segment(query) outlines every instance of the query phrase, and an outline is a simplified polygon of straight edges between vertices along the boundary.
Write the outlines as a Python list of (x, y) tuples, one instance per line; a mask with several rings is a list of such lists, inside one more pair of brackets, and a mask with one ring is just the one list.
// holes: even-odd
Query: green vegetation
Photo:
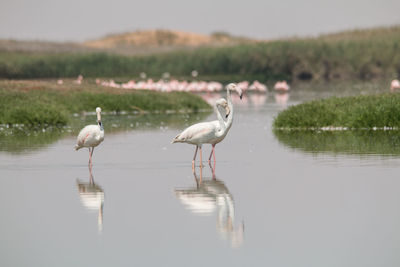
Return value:
[(400, 94), (389, 94), (367, 95), (339, 98), (335, 97), (319, 100), (309, 102), (290, 107), (279, 114), (274, 121), (274, 127), (278, 129), (319, 129), (323, 127), (346, 127), (352, 129), (371, 129), (374, 127), (400, 127)]
[(58, 86), (53, 83), (47, 82), (26, 81), (22, 82), (9, 81), (0, 82), (0, 124), (24, 124), (24, 125), (44, 127), (51, 125), (66, 125), (69, 120), (72, 113), (80, 113), (84, 111), (93, 112), (98, 105), (105, 112), (138, 111), (143, 112), (163, 112), (171, 110), (175, 111), (179, 111), (183, 110), (196, 112), (203, 109), (210, 109), (209, 105), (199, 97), (188, 93), (165, 93), (142, 91), (110, 90), (95, 86), (80, 86), (66, 85)]
[(278, 140), (287, 146), (294, 149), (298, 149), (305, 152), (316, 153), (352, 154), (357, 154), (396, 155), (400, 155), (400, 131), (276, 131), (275, 129), (274, 133)]
[(395, 27), (348, 32), (306, 39), (293, 39), (215, 48), (211, 47), (149, 55), (131, 56), (92, 52), (58, 53), (0, 52), (0, 77), (7, 78), (30, 78), (75, 77), (81, 73), (86, 77), (137, 77), (140, 72), (146, 72), (149, 77), (160, 77), (163, 72), (170, 72), (173, 77), (189, 77), (191, 70), (195, 69), (199, 71), (201, 79), (216, 79), (228, 76), (235, 80), (256, 78), (262, 81), (280, 79), (299, 80), (370, 79), (374, 78), (400, 75), (400, 26)]

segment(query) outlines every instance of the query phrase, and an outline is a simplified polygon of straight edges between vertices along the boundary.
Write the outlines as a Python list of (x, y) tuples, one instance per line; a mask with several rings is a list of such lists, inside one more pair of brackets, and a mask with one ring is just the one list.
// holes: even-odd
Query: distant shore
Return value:
[[(184, 49), (178, 46), (172, 48), (167, 52), (163, 52), (163, 46), (159, 46), (160, 51), (145, 55), (126, 56), (119, 53), (118, 47), (103, 52), (81, 49), (65, 49), (60, 52), (42, 49), (38, 52), (13, 50), (12, 44), (8, 49), (0, 49), (0, 78), (21, 79), (76, 77), (81, 74), (85, 77), (98, 78), (120, 78), (137, 79), (140, 73), (144, 72), (153, 79), (158, 79), (167, 71), (172, 78), (191, 79), (190, 73), (195, 69), (199, 74), (198, 79), (225, 82), (236, 82), (242, 80), (258, 80), (262, 82), (281, 80), (298, 81), (368, 80), (379, 78), (394, 78), (400, 75), (400, 25), (395, 27), (379, 28), (367, 30), (351, 31), (321, 36), (317, 38), (310, 38), (279, 40), (266, 42), (248, 43), (214, 47), (207, 46), (198, 48)], [(133, 50), (142, 48), (134, 47), (128, 48)]]

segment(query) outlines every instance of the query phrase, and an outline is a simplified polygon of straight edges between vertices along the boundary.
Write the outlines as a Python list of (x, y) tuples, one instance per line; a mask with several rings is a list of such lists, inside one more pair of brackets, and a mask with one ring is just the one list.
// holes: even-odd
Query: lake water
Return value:
[[(215, 175), (207, 164), (194, 175), (190, 166), (195, 147), (185, 144), (170, 144), (171, 139), (191, 122), (215, 119), (215, 114), (167, 115), (159, 117), (118, 116), (104, 115), (106, 139), (94, 152), (93, 183), (87, 166), (88, 150), (74, 151), (76, 129), (67, 129), (73, 133), (44, 136), (39, 141), (25, 142), (2, 136), (0, 158), (0, 266), (308, 266), (400, 266), (400, 153), (397, 147), (397, 134), (356, 133), (339, 136), (332, 134), (313, 135), (293, 134), (274, 134), (271, 127), (274, 116), (289, 105), (321, 97), (380, 91), (381, 87), (348, 91), (332, 90), (323, 85), (311, 88), (301, 85), (289, 94), (248, 95), (241, 103), (236, 99), (234, 124), (226, 139), (216, 147), (216, 162)], [(210, 147), (205, 145), (203, 159), (209, 154)], [(85, 120), (95, 122), (94, 115)]]

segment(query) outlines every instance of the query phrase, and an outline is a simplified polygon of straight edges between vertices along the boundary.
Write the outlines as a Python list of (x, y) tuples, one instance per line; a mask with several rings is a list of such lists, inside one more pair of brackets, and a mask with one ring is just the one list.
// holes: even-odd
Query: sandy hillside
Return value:
[(127, 33), (110, 35), (100, 39), (85, 42), (84, 45), (88, 47), (105, 49), (104, 48), (126, 47), (131, 46), (139, 47), (150, 46), (154, 47), (169, 46), (194, 47), (199, 46), (207, 46), (230, 45), (242, 43), (250, 43), (258, 41), (240, 37), (235, 37), (225, 33), (215, 33), (210, 35), (206, 35), (179, 31), (163, 30), (148, 30), (144, 31), (139, 31)]

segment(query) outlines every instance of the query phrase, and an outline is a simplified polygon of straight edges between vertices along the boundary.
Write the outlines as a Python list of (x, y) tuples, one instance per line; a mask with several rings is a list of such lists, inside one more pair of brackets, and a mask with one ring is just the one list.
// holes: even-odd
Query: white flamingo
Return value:
[(98, 124), (96, 125), (88, 125), (83, 128), (80, 132), (77, 138), (77, 143), (75, 146), (75, 150), (78, 150), (83, 147), (88, 147), (89, 151), (89, 164), (91, 167), (92, 163), (92, 157), (94, 149), (94, 147), (98, 146), (104, 139), (104, 130), (103, 125), (101, 121), (101, 108), (97, 106), (96, 110), (97, 116), (97, 120)]
[[(230, 91), (236, 91), (242, 99), (242, 89), (234, 83), (231, 83), (226, 86), (227, 92), (227, 97), (228, 101), (222, 98), (218, 100), (216, 104), (217, 110), (217, 114), (218, 120), (216, 121), (198, 123), (191, 126), (187, 128), (181, 133), (176, 136), (172, 141), (172, 143), (186, 143), (196, 145), (196, 149), (192, 163), (192, 167), (194, 170), (194, 165), (198, 149), (200, 150), (200, 167), (202, 167), (202, 144), (212, 144), (212, 150), (210, 154), (209, 163), (213, 155), (215, 163), (215, 145), (223, 140), (227, 134), (232, 125), (233, 119), (233, 106)], [(221, 114), (221, 108), (225, 108), (226, 113), (227, 121), (224, 120)]]

